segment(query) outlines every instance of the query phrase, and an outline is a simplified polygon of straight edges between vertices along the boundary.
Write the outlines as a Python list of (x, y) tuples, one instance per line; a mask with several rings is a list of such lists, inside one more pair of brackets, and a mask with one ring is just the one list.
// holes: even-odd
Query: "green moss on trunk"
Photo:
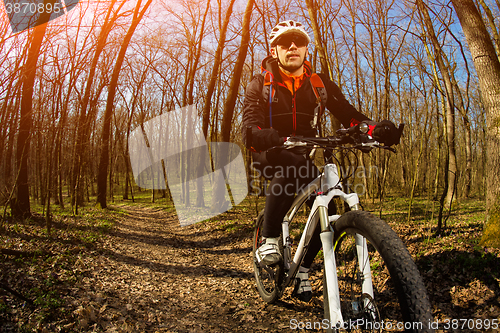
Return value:
[(500, 248), (500, 197), (497, 197), (494, 203), (487, 208), (487, 219), (480, 244), (481, 246)]

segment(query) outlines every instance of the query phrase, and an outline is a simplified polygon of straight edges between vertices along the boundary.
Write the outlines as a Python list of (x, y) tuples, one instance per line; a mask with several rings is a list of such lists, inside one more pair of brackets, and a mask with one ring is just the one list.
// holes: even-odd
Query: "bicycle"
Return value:
[[(260, 297), (267, 303), (274, 303), (280, 298), (286, 288), (292, 285), (308, 247), (309, 242), (318, 223), (321, 229), (321, 239), (324, 259), (323, 280), (323, 298), (324, 318), (320, 326), (328, 332), (347, 331), (379, 332), (391, 329), (403, 329), (408, 332), (433, 332), (429, 325), (432, 320), (431, 306), (424, 284), (415, 263), (401, 240), (387, 223), (373, 215), (362, 210), (357, 193), (349, 193), (348, 187), (344, 185), (334, 161), (335, 153), (358, 150), (368, 152), (375, 148), (394, 150), (375, 141), (367, 134), (368, 126), (362, 123), (354, 127), (338, 130), (336, 136), (323, 138), (305, 138), (291, 137), (287, 139), (282, 149), (289, 149), (294, 147), (321, 148), (331, 152), (330, 157), (319, 176), (299, 192), (283, 221), (279, 247), (284, 260), (276, 266), (268, 267), (258, 261), (255, 252), (260, 245), (263, 219), (263, 210), (257, 218), (253, 238), (253, 260), (254, 272)], [(291, 224), (300, 209), (310, 198), (314, 200), (298, 245), (294, 246), (290, 233)], [(328, 204), (335, 198), (340, 198), (350, 208), (342, 215), (328, 215)]]

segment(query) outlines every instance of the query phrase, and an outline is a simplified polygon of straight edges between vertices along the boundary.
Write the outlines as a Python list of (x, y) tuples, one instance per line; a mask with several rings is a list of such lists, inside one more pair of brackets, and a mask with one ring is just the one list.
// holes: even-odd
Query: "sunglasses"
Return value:
[(297, 48), (304, 47), (308, 44), (306, 39), (302, 37), (292, 35), (290, 36), (284, 36), (280, 38), (279, 39), (276, 44), (280, 46), (285, 49), (291, 48), (290, 47), (293, 42)]

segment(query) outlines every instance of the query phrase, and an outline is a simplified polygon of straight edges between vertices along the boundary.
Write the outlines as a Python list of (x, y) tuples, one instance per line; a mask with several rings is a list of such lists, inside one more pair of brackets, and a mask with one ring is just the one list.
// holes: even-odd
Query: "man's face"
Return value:
[(280, 66), (289, 74), (293, 74), (298, 75), (302, 74), (302, 67), (305, 58), (307, 54), (307, 41), (303, 37), (292, 35), (285, 35), (278, 40), (275, 47), (271, 49), (271, 53), (274, 58), (279, 58)]

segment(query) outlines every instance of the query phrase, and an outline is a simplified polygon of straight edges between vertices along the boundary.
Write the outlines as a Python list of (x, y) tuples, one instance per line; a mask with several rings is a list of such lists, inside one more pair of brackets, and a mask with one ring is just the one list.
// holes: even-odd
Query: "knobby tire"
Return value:
[[(261, 267), (257, 261), (255, 253), (259, 246), (262, 236), (262, 229), (264, 218), (264, 211), (261, 211), (257, 218), (253, 238), (253, 251), (252, 253), (254, 269), (254, 273), (256, 280), (257, 288), (262, 299), (268, 303), (274, 303), (280, 298), (281, 294), (280, 286), (284, 277), (284, 268), (282, 263), (273, 267), (274, 277), (271, 277), (267, 271)], [(282, 237), (280, 237), (279, 246), (281, 255), (283, 253), (283, 246)]]

